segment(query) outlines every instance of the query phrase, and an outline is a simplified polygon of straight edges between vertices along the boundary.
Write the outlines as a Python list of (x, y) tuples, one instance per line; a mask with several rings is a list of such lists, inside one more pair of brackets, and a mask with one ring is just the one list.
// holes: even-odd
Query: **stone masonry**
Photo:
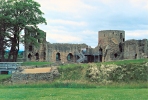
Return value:
[[(35, 47), (29, 43), (26, 43), (25, 46), (25, 57), (26, 61), (43, 61), (59, 63), (58, 62), (64, 63), (67, 62), (101, 62), (117, 60), (128, 59), (136, 59), (147, 58), (148, 56), (148, 41), (147, 39), (141, 40), (129, 40), (125, 41), (125, 31), (121, 30), (103, 30), (98, 32), (98, 45), (94, 48), (92, 48), (86, 44), (79, 44), (59, 43), (54, 43), (52, 44), (46, 41), (46, 35), (45, 33), (45, 37), (40, 40), (44, 40), (43, 41), (38, 48)], [(27, 33), (26, 31), (26, 35), (30, 35), (32, 33)]]
[(52, 81), (57, 77), (60, 75), (58, 71), (57, 67), (51, 67), (51, 70), (50, 71), (45, 73), (46, 72), (42, 73), (22, 73), (22, 71), (13, 73), (11, 77), (12, 84), (13, 83), (27, 83), (25, 84), (33, 82), (48, 81)]
[(117, 30), (106, 30), (102, 31), (99, 31), (99, 43), (98, 41), (99, 50), (101, 50), (102, 54), (102, 61), (107, 61), (123, 59), (123, 56), (124, 48), (123, 48), (125, 40), (125, 31)]

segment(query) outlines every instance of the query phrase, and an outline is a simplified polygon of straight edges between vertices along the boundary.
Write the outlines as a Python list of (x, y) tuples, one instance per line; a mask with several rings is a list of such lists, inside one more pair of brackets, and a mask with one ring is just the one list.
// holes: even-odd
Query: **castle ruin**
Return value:
[[(46, 33), (44, 37), (45, 38), (37, 39), (37, 40), (40, 44), (38, 48), (35, 47), (35, 46), (28, 42), (29, 43), (25, 43), (25, 60), (28, 61), (38, 61), (57, 62), (75, 62), (79, 63), (84, 62), (88, 63), (89, 62), (101, 62), (118, 60), (129, 59), (138, 59), (147, 58), (148, 56), (148, 41), (147, 39), (139, 40), (129, 40), (125, 41), (125, 31), (121, 30), (104, 30), (98, 32), (98, 45), (94, 48), (92, 48), (86, 44), (79, 44), (59, 43), (54, 43), (52, 44), (46, 41)], [(24, 35), (28, 35), (32, 36), (31, 33), (26, 31)], [(44, 42), (39, 42), (42, 40)]]

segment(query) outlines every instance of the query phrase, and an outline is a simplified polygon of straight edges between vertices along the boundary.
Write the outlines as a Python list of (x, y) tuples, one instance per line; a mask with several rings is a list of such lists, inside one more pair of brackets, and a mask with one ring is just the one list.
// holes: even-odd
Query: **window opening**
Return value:
[(46, 60), (46, 53), (44, 51), (43, 55), (44, 55), (43, 59)]
[(120, 39), (122, 39), (122, 33), (120, 33)]
[(125, 39), (123, 37), (123, 42), (125, 42)]
[(33, 49), (34, 48), (30, 45), (29, 47), (29, 51), (32, 51)]
[(122, 43), (119, 43), (119, 48), (120, 52), (124, 51), (122, 49)]
[(37, 53), (34, 55), (36, 56), (36, 60), (39, 60), (39, 54)]
[(60, 53), (57, 53), (56, 56), (56, 61), (60, 61), (61, 60), (60, 57)]
[(69, 53), (67, 56), (67, 60), (69, 61), (73, 60), (73, 56), (72, 53)]
[(116, 54), (115, 52), (114, 57), (117, 58), (117, 53)]
[(29, 53), (28, 56), (29, 59), (31, 60), (32, 55)]

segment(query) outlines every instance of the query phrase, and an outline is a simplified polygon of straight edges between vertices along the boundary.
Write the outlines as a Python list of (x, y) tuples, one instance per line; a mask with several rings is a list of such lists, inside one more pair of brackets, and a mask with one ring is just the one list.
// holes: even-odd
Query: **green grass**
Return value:
[[(104, 65), (113, 64), (121, 65), (132, 64), (140, 64), (138, 65), (143, 64), (147, 62), (148, 62), (148, 59), (134, 59), (132, 60), (124, 60), (114, 61), (104, 62), (98, 63), (94, 63), (97, 64), (99, 66), (101, 64), (106, 64)], [(75, 64), (71, 64), (59, 65), (61, 66), (58, 68), (63, 69), (71, 68), (72, 69), (78, 67), (83, 67), (83, 68), (88, 66), (88, 63), (73, 63)]]
[(76, 88), (6, 88), (4, 89), (0, 89), (0, 100), (147, 100), (148, 96), (148, 89), (123, 89), (101, 88), (92, 88), (86, 89), (80, 88), (74, 89)]
[(11, 75), (0, 75), (0, 82), (1, 82), (11, 77)]
[[(106, 62), (102, 62), (102, 64), (115, 64), (119, 65), (124, 64), (138, 64), (136, 63), (141, 64), (148, 62), (148, 59), (134, 59), (132, 60), (126, 60), (112, 61)], [(101, 64), (100, 62), (99, 64)]]
[(50, 62), (24, 62), (20, 65), (25, 66), (39, 66), (50, 65), (52, 63)]
[[(60, 72), (64, 72), (61, 75), (60, 79), (56, 79), (55, 82), (49, 83), (51, 82), (45, 82), (47, 83), (42, 82), (30, 84), (21, 84), (7, 85), (1, 84), (0, 87), (0, 100), (147, 100), (148, 98), (148, 81), (139, 81), (133, 82), (135, 81), (129, 82), (114, 82), (110, 84), (104, 84), (89, 82), (85, 79), (85, 71), (87, 68), (88, 64), (64, 64), (66, 65), (61, 65), (59, 68)], [(128, 60), (109, 62), (105, 62), (102, 64), (110, 64), (127, 65), (131, 65), (129, 64), (135, 65), (139, 64), (138, 65), (148, 62), (148, 59), (141, 59), (137, 60)], [(27, 66), (32, 65), (36, 65), (41, 66), (46, 65), (51, 63), (47, 62), (24, 62), (26, 63), (22, 63)], [(0, 81), (6, 79), (10, 77), (10, 75), (0, 75)], [(98, 65), (102, 63), (97, 63)]]

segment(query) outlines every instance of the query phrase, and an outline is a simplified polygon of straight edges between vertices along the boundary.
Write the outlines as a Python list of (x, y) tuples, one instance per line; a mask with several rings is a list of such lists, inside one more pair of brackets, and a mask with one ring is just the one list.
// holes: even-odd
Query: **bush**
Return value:
[(122, 66), (117, 68), (111, 73), (110, 72), (110, 76), (109, 74), (111, 80), (115, 81), (116, 82), (122, 82), (120, 81), (124, 82), (137, 81), (147, 81), (148, 79), (148, 74), (147, 76), (148, 70), (148, 66), (136, 64), (128, 64), (124, 65), (120, 65)]

